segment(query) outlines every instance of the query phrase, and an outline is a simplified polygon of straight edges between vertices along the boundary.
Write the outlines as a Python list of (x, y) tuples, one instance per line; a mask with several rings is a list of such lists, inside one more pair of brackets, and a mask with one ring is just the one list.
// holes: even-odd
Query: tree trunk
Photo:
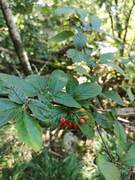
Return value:
[(18, 57), (20, 62), (24, 68), (24, 70), (27, 74), (31, 74), (32, 73), (32, 69), (26, 52), (24, 49), (22, 44), (21, 37), (20, 35), (13, 17), (12, 12), (7, 1), (5, 0), (0, 0), (0, 6), (5, 20), (8, 27), (9, 33), (11, 38), (14, 45), (15, 51)]

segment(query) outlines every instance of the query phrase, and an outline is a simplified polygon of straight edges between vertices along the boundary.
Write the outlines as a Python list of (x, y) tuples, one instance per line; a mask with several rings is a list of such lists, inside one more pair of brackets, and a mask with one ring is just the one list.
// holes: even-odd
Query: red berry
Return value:
[(85, 123), (85, 119), (81, 118), (80, 120), (79, 118), (79, 122), (81, 125)]
[(60, 120), (60, 128), (63, 128), (61, 129), (66, 128), (67, 124), (67, 122), (65, 118), (63, 117), (61, 117)]
[(68, 124), (68, 128), (71, 129), (73, 125), (71, 121), (69, 121)]
[(73, 129), (77, 129), (78, 127), (79, 126), (75, 123), (73, 123), (72, 126)]

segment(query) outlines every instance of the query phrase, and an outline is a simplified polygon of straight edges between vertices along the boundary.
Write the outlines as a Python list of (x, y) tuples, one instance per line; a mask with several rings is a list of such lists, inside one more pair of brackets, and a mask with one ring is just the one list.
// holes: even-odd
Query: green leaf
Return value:
[(100, 31), (101, 22), (99, 18), (96, 16), (92, 16), (91, 21), (92, 29), (98, 32)]
[(9, 100), (10, 99), (5, 98), (1, 98), (0, 101), (0, 113), (2, 111), (6, 111), (17, 108), (17, 105)]
[(85, 74), (85, 75), (89, 73), (87, 71), (84, 67), (80, 66), (76, 66), (74, 69), (74, 71), (75, 71), (81, 74)]
[(86, 137), (91, 139), (92, 137), (93, 139), (94, 134), (94, 132), (93, 121), (92, 124), (91, 124), (90, 120), (86, 121), (84, 124), (80, 124), (78, 121), (78, 118), (74, 117), (74, 119), (76, 123), (81, 131)]
[(25, 80), (30, 84), (33, 86), (37, 93), (37, 94), (43, 92), (48, 88), (48, 84), (49, 76), (48, 75), (44, 76), (36, 75), (31, 75), (27, 76)]
[(0, 94), (4, 95), (2, 94), (8, 94), (8, 89), (6, 87), (4, 82), (0, 79)]
[(106, 97), (111, 99), (117, 103), (118, 104), (123, 105), (123, 101), (120, 96), (116, 91), (106, 91), (104, 94)]
[(68, 75), (68, 81), (66, 87), (66, 92), (69, 94), (73, 95), (74, 91), (74, 90), (78, 85), (79, 84), (77, 80), (77, 79), (70, 75)]
[(81, 48), (85, 46), (87, 41), (86, 36), (83, 34), (85, 33), (79, 32), (75, 35), (74, 34), (73, 41), (74, 45), (78, 48)]
[(59, 33), (50, 39), (52, 40), (50, 41), (60, 42), (65, 40), (73, 36), (75, 34), (71, 31), (63, 31)]
[(52, 92), (54, 93), (58, 92), (63, 89), (66, 85), (68, 80), (68, 77), (66, 73), (65, 73), (61, 70), (57, 70), (53, 71), (50, 77), (49, 87)]
[(106, 64), (106, 63), (111, 61), (114, 60), (115, 56), (115, 53), (103, 53), (105, 54), (101, 54), (100, 57), (100, 63)]
[(101, 86), (95, 83), (85, 83), (81, 84), (75, 89), (74, 94), (75, 99), (80, 100), (84, 100), (95, 97), (100, 94), (102, 90)]
[(19, 114), (16, 124), (17, 132), (18, 136), (20, 139), (22, 141), (27, 144), (31, 147), (33, 148), (33, 150), (37, 151), (41, 149), (42, 145), (41, 130), (38, 124), (31, 116), (24, 112), (23, 112)]
[(5, 87), (10, 89), (11, 87), (11, 89), (14, 88), (21, 89), (25, 95), (26, 96), (35, 96), (36, 94), (36, 92), (33, 86), (27, 82), (23, 79), (20, 78), (16, 76), (6, 74), (0, 73), (0, 80), (3, 81)]
[(118, 143), (118, 148), (122, 148), (121, 149), (120, 151), (122, 155), (124, 150), (124, 153), (127, 149), (127, 137), (125, 131), (123, 127), (119, 122), (115, 122), (114, 127), (114, 133), (116, 137), (117, 145)]
[(17, 114), (17, 112), (18, 106), (16, 104), (5, 98), (6, 99), (2, 98), (0, 100), (0, 127), (4, 125), (9, 121), (14, 119)]
[(68, 107), (81, 108), (80, 104), (69, 94), (65, 93), (63, 93), (55, 95), (54, 99), (54, 103), (55, 102)]
[(27, 97), (26, 95), (25, 97), (25, 94), (22, 90), (22, 89), (14, 87), (10, 88), (9, 92), (9, 96), (8, 96), (10, 100), (19, 104), (23, 104), (25, 101)]
[(132, 144), (127, 153), (124, 159), (124, 163), (129, 166), (134, 166), (135, 164), (135, 144)]
[(73, 49), (69, 49), (67, 52), (68, 59), (69, 58), (71, 58), (73, 63), (77, 63), (83, 61), (84, 59), (84, 54), (80, 51)]
[(40, 101), (38, 100), (31, 100), (28, 105), (33, 114), (38, 120), (43, 121), (45, 122), (47, 118), (48, 119), (51, 115), (50, 108), (46, 105)]
[(116, 165), (108, 161), (101, 155), (99, 155), (98, 158), (97, 163), (98, 161), (98, 166), (101, 172), (105, 179), (106, 180), (121, 180), (121, 175), (119, 169), (115, 166)]
[(134, 102), (135, 98), (135, 96), (132, 91), (131, 87), (127, 87), (129, 88), (124, 88), (127, 93), (128, 96), (131, 102)]
[(113, 123), (112, 119), (107, 117), (103, 114), (101, 114), (97, 112), (95, 118), (96, 121), (101, 127), (109, 129), (113, 127)]

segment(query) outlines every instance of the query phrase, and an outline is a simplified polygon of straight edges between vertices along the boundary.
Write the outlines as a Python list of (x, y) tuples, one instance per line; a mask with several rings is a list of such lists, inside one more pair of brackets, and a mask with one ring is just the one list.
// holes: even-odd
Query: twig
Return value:
[(104, 146), (105, 150), (109, 157), (112, 162), (113, 162), (113, 156), (112, 156), (108, 147), (105, 142), (101, 132), (100, 131), (100, 130), (96, 122), (95, 122), (97, 130), (98, 133), (101, 139)]

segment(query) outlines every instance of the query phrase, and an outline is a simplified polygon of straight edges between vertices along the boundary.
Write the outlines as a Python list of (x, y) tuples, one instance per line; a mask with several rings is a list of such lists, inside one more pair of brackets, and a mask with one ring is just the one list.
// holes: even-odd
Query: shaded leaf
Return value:
[(36, 92), (33, 86), (27, 82), (23, 79), (20, 78), (16, 76), (6, 74), (0, 73), (0, 80), (3, 81), (5, 87), (10, 88), (8, 89), (13, 88), (21, 89), (25, 95), (26, 96), (35, 96), (36, 94)]
[(116, 102), (118, 104), (123, 105), (123, 101), (119, 94), (115, 91), (108, 91), (104, 92), (104, 95), (109, 98)]
[(49, 87), (52, 92), (54, 93), (58, 92), (63, 89), (66, 85), (68, 80), (68, 77), (66, 73), (65, 73), (61, 70), (57, 70), (53, 71), (50, 77)]
[(85, 46), (87, 41), (86, 37), (82, 32), (78, 32), (75, 36), (74, 34), (73, 41), (74, 45), (79, 48), (81, 48)]
[(21, 114), (20, 112), (18, 119), (17, 117), (17, 121), (16, 125), (18, 137), (19, 137), (21, 141), (22, 141), (31, 147), (36, 151), (40, 150), (42, 146), (41, 130), (38, 124), (31, 116), (24, 112), (22, 112)]
[(84, 100), (95, 97), (100, 94), (102, 90), (101, 86), (95, 83), (85, 83), (81, 84), (75, 89), (74, 94), (75, 99), (80, 100)]
[(38, 100), (31, 100), (28, 105), (33, 114), (37, 119), (45, 122), (47, 118), (48, 119), (51, 115), (50, 108), (46, 105), (40, 101)]
[(68, 75), (68, 81), (66, 87), (66, 92), (69, 94), (73, 95), (74, 89), (78, 86), (79, 82), (78, 83), (77, 79), (70, 75)]
[(100, 63), (106, 64), (108, 62), (114, 60), (115, 56), (115, 53), (103, 53), (105, 54), (101, 54), (100, 57)]
[(60, 93), (62, 94), (55, 95), (54, 99), (54, 103), (55, 102), (68, 107), (81, 108), (80, 104), (69, 94), (65, 93)]
[(97, 160), (98, 166), (105, 179), (106, 180), (121, 180), (121, 175), (119, 169), (115, 166), (116, 165), (108, 161), (101, 155), (98, 156), (98, 162)]
[(25, 94), (22, 90), (22, 89), (14, 87), (10, 88), (9, 92), (9, 96), (8, 96), (10, 100), (19, 104), (23, 104), (25, 101), (27, 97), (26, 95), (25, 97)]
[(43, 92), (48, 88), (48, 84), (49, 76), (48, 75), (44, 76), (36, 75), (31, 75), (27, 76), (25, 80), (33, 86), (37, 93), (37, 94), (41, 92)]
[(69, 49), (67, 52), (68, 59), (69, 58), (71, 58), (73, 63), (75, 63), (80, 62), (84, 60), (84, 54), (80, 51), (73, 49)]
[(2, 98), (0, 100), (0, 127), (4, 125), (9, 121), (14, 119), (15, 117), (16, 115), (17, 117), (17, 112), (18, 106), (16, 104), (5, 98), (6, 99)]
[(134, 166), (135, 164), (135, 144), (132, 144), (127, 153), (124, 159), (124, 163), (129, 166)]
[(127, 149), (127, 136), (123, 127), (119, 122), (115, 122), (114, 127), (114, 133), (117, 139), (116, 138), (118, 145), (118, 147), (121, 147), (123, 151), (126, 151)]
[(96, 113), (95, 119), (96, 121), (101, 127), (106, 128), (108, 129), (113, 127), (113, 123), (112, 119), (105, 116), (104, 114)]
[(74, 72), (75, 71), (81, 74), (88, 74), (87, 70), (83, 67), (81, 66), (77, 66), (74, 68)]

